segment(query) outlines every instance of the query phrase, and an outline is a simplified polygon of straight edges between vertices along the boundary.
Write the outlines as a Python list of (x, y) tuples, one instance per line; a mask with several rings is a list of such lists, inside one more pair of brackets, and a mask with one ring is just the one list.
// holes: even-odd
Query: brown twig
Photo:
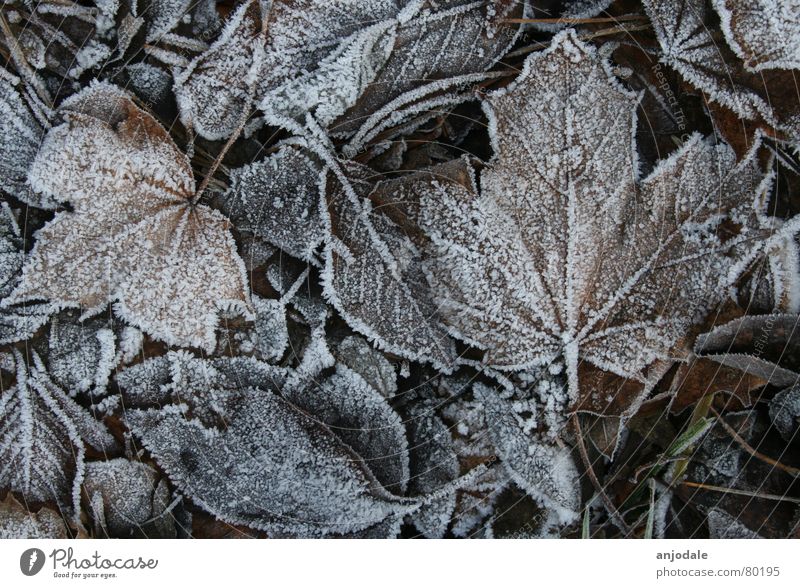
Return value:
[(216, 156), (204, 178), (197, 190), (191, 204), (196, 204), (209, 185), (213, 176), (221, 164), (225, 156), (237, 139), (238, 139), (251, 115), (250, 110), (245, 110), (242, 119), (234, 132), (229, 138), (218, 155)]
[(681, 485), (692, 488), (718, 492), (722, 493), (733, 494), (769, 500), (790, 502), (800, 504), (800, 499), (792, 497), (771, 494), (767, 494), (733, 488), (728, 488), (696, 482), (684, 481)]
[(794, 477), (800, 477), (800, 469), (786, 465), (766, 455), (761, 453), (751, 446), (746, 440), (742, 438), (734, 428), (725, 421), (713, 407), (710, 407), (711, 412), (717, 417), (717, 421), (734, 440), (748, 453), (752, 456), (768, 464), (781, 470)]
[(594, 471), (584, 442), (581, 428), (577, 414), (574, 414), (571, 419), (575, 431), (578, 449), (588, 475), (596, 491), (600, 497), (609, 513), (626, 536), (631, 534), (631, 530), (617, 510), (605, 491)]
[(500, 22), (511, 24), (592, 24), (614, 22), (639, 21), (649, 20), (647, 16), (641, 15), (623, 15), (625, 16), (613, 17), (577, 18), (513, 18), (501, 19)]

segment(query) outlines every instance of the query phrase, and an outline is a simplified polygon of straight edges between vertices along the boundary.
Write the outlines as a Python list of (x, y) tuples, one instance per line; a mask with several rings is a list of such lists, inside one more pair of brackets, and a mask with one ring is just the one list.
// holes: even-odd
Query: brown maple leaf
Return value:
[(36, 243), (23, 269), (22, 280), (3, 305), (34, 299), (47, 299), (64, 307), (83, 307), (89, 315), (113, 301), (118, 316), (168, 344), (213, 349), (219, 309), (231, 307), (244, 314), (249, 314), (249, 291), (244, 267), (228, 229), (229, 221), (217, 211), (195, 203), (194, 179), (188, 158), (178, 150), (166, 130), (151, 116), (136, 106), (128, 95), (110, 84), (96, 84), (67, 101), (60, 109), (65, 122), (49, 131), (28, 175), (33, 188), (70, 204), (73, 210), (60, 212), (36, 234)]

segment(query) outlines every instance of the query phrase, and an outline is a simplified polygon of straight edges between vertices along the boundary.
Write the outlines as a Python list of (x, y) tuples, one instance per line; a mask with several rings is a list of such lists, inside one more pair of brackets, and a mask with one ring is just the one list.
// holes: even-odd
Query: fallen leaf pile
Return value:
[(800, 96), (793, 81), (800, 64), (800, 6), (796, 2), (711, 0), (545, 2), (538, 0), (286, 0), (106, 2), (83, 0), (10, 1), (0, 16), (0, 537), (789, 537), (798, 535), (800, 313)]

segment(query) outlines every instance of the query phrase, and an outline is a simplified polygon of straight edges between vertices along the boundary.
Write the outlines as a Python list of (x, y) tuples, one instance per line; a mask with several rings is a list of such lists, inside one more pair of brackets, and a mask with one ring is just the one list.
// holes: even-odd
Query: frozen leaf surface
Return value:
[(239, 7), (228, 20), (222, 33), (209, 50), (198, 56), (176, 80), (176, 94), (184, 123), (194, 126), (199, 133), (209, 139), (220, 139), (233, 133), (258, 97), (264, 109), (285, 111), (296, 108), (340, 110), (374, 75), (376, 66), (383, 61), (397, 19), (404, 9), (412, 13), (420, 4), (419, 0), (337, 0), (321, 3), (311, 0), (277, 0), (265, 4), (259, 0), (250, 0)]
[(33, 354), (33, 364), (27, 367), (20, 353), (15, 352), (17, 373), (15, 385), (5, 390), (0, 398), (0, 483), (0, 489), (18, 492), (31, 502), (54, 501), (69, 511), (78, 504), (79, 486), (84, 470), (84, 442), (99, 451), (112, 451), (116, 443), (104, 426), (74, 401), (49, 378), (39, 357)]
[(108, 383), (109, 377), (116, 364), (115, 333), (98, 320), (89, 320), (84, 323), (62, 316), (52, 321), (50, 329), (48, 360), (48, 370), (51, 376), (58, 384), (72, 395), (78, 392), (86, 392), (92, 390), (103, 393)]
[(797, 69), (800, 64), (800, 3), (796, 0), (713, 0), (713, 5), (720, 16), (722, 27), (726, 40), (735, 53), (744, 61), (745, 67), (752, 71), (777, 68), (784, 69)]
[[(435, 412), (433, 404), (415, 403), (406, 411), (411, 463), (411, 478), (409, 484), (409, 494), (414, 495), (430, 494), (445, 487), (459, 476), (459, 464), (452, 440), (450, 431)], [(413, 524), (428, 538), (443, 538), (446, 533), (456, 506), (456, 495), (453, 491), (427, 504), (411, 516)]]
[(565, 358), (571, 399), (579, 398), (578, 364), (582, 361), (626, 378), (647, 382), (647, 369), (659, 359), (668, 359), (691, 326), (722, 298), (736, 264), (735, 246), (754, 236), (761, 176), (751, 158), (737, 164), (733, 151), (724, 144), (712, 145), (696, 135), (644, 179), (638, 180), (634, 137), (637, 97), (617, 83), (597, 53), (568, 31), (556, 36), (549, 50), (529, 56), (521, 75), (513, 84), (490, 95), (485, 105), (496, 155), (491, 165), (477, 174), (474, 162), (466, 159), (382, 185), (374, 195), (394, 209), (404, 226), (418, 227), (422, 234), (415, 239), (424, 249), (425, 269), (439, 312), (453, 334), (485, 350), (487, 364), (504, 369), (523, 369)]
[[(715, 40), (708, 25), (708, 12), (705, 0), (642, 0), (652, 23), (661, 49), (660, 62), (676, 70), (690, 84), (704, 93), (710, 102), (719, 104), (731, 110), (740, 117), (749, 120), (762, 120), (794, 137), (799, 134), (796, 111), (796, 101), (790, 98), (786, 100), (771, 97), (766, 76), (748, 76), (736, 58), (726, 47)], [(786, 83), (778, 81), (777, 86), (772, 84), (772, 94)]]
[[(18, 225), (13, 213), (6, 203), (1, 203), (0, 208), (0, 300), (5, 300), (14, 290), (19, 282), (25, 257), (22, 247), (22, 241)], [(12, 305), (4, 303), (0, 305), (0, 345), (30, 338), (47, 320), (52, 310), (47, 304), (26, 304)]]
[(393, 410), (384, 397), (371, 386), (356, 372), (340, 364), (333, 375), (320, 384), (313, 384), (297, 390), (286, 396), (287, 400), (326, 424), (336, 435), (362, 458), (383, 488), (397, 494), (402, 494), (406, 489), (409, 477), (408, 448), (405, 432), (400, 416)]
[(299, 148), (286, 145), (276, 153), (260, 161), (235, 170), (231, 173), (231, 188), (223, 202), (223, 210), (239, 230), (247, 231), (294, 256), (307, 261), (314, 260), (314, 252), (324, 239), (324, 229), (319, 210), (319, 187), (321, 168)]
[(165, 480), (159, 480), (159, 475), (153, 468), (142, 463), (122, 458), (107, 461), (87, 463), (83, 491), (88, 500), (90, 509), (95, 523), (95, 537), (113, 537), (174, 538), (176, 534), (174, 517), (169, 511), (171, 496)]
[(414, 501), (395, 498), (385, 491), (377, 491), (375, 479), (363, 462), (325, 426), (270, 391), (248, 388), (239, 392), (224, 429), (208, 427), (196, 419), (190, 419), (176, 406), (144, 411), (131, 411), (128, 415), (128, 424), (177, 486), (198, 505), (224, 521), (266, 531), (275, 536), (324, 536), (349, 534), (365, 530), (411, 508)]
[(350, 336), (341, 341), (334, 349), (337, 360), (359, 374), (373, 388), (387, 398), (392, 397), (397, 391), (396, 373), (393, 365), (379, 352), (373, 348), (362, 338), (358, 336)]
[[(398, 27), (390, 56), (373, 81), (366, 86), (355, 104), (329, 128), (333, 134), (347, 134), (359, 129), (373, 115), (384, 118), (391, 113), (382, 109), (406, 93), (411, 100), (420, 100), (422, 96), (440, 92), (448, 87), (447, 81), (488, 69), (500, 59), (516, 38), (517, 28), (498, 22), (502, 19), (522, 16), (522, 3), (505, 0), (446, 0), (424, 2), (418, 15)], [(421, 95), (410, 95), (419, 88)], [(438, 85), (431, 82), (445, 82)]]
[(496, 449), (513, 481), (544, 506), (554, 509), (562, 521), (567, 522), (576, 518), (580, 508), (580, 481), (578, 472), (569, 450), (540, 440), (527, 428), (525, 420), (514, 407), (514, 403), (504, 398), (496, 391), (479, 383), (474, 390), (485, 406), (487, 425)]
[(4, 69), (0, 67), (0, 189), (5, 192), (29, 204), (50, 208), (54, 207), (56, 203), (51, 199), (33, 194), (26, 182), (27, 172), (36, 155), (44, 133), (41, 120), (37, 118), (23, 89), (23, 82)]
[(44, 507), (36, 512), (30, 512), (9, 493), (4, 501), (0, 503), (0, 539), (68, 539), (69, 535), (61, 515), (49, 508)]
[(23, 269), (22, 281), (4, 304), (44, 298), (64, 307), (81, 307), (91, 313), (114, 301), (117, 315), (165, 343), (213, 350), (219, 310), (230, 307), (248, 315), (249, 292), (244, 267), (228, 229), (229, 223), (221, 214), (194, 202), (194, 178), (188, 161), (157, 121), (134, 104), (127, 94), (109, 84), (94, 84), (62, 105), (61, 111), (66, 121), (49, 132), (28, 174), (34, 189), (71, 204), (73, 211), (60, 212), (36, 234), (37, 241)]
[(351, 175), (350, 190), (345, 190), (338, 179), (329, 178), (327, 194), (327, 209), (332, 237), (326, 245), (326, 264), (323, 276), (324, 294), (353, 329), (365, 335), (380, 348), (411, 360), (427, 360), (446, 369), (455, 361), (453, 345), (439, 319), (429, 291), (425, 286), (418, 253), (413, 244), (396, 224), (379, 214), (373, 214), (369, 201), (362, 197), (371, 190), (370, 170), (354, 164), (350, 166)]

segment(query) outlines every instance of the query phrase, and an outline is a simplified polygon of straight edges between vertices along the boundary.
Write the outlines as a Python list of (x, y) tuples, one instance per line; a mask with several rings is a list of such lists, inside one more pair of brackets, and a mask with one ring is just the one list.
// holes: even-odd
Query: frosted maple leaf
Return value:
[(115, 301), (114, 310), (123, 319), (167, 344), (213, 349), (219, 311), (228, 307), (249, 315), (249, 294), (244, 265), (237, 253), (227, 219), (219, 213), (195, 202), (193, 174), (188, 160), (154, 118), (136, 106), (127, 94), (110, 84), (96, 84), (65, 102), (60, 109), (65, 122), (49, 131), (28, 173), (32, 187), (72, 206), (73, 210), (60, 212), (36, 234), (36, 244), (24, 266), (21, 281), (3, 305), (44, 298), (63, 307), (82, 307), (88, 315)]
[(694, 136), (643, 179), (638, 178), (634, 137), (638, 97), (617, 82), (595, 50), (567, 31), (556, 36), (549, 50), (530, 56), (515, 83), (490, 95), (485, 103), (496, 158), (488, 168), (476, 173), (474, 161), (450, 162), (424, 173), (381, 184), (370, 197), (419, 234), (417, 241), (424, 248), (425, 270), (442, 320), (454, 335), (485, 350), (485, 363), (504, 369), (523, 369), (565, 358), (572, 399), (579, 394), (578, 366), (582, 360), (613, 374), (647, 383), (647, 369), (658, 360), (670, 360), (678, 343), (727, 293), (726, 288), (740, 267), (738, 253), (755, 236), (762, 178), (752, 157), (738, 164), (730, 147)]

